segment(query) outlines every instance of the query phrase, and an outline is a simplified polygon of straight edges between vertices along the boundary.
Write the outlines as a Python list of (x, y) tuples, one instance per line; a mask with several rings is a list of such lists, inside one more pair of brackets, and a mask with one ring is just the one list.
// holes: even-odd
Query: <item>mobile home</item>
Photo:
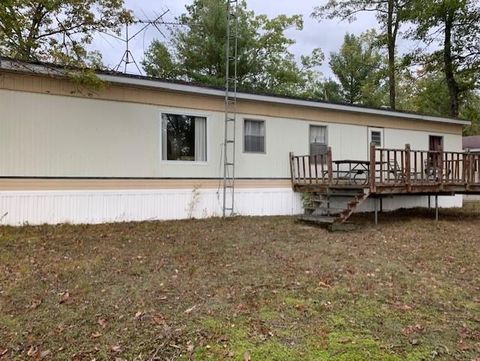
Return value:
[[(81, 89), (60, 70), (41, 64), (29, 64), (2, 58), (0, 64), (0, 224), (89, 223), (208, 217), (222, 215), (222, 190), (224, 122), (224, 90), (114, 73), (98, 73), (105, 86), (97, 91)], [(301, 194), (291, 187), (293, 178), (289, 154), (304, 155), (323, 154), (330, 148), (332, 160), (369, 160), (371, 143), (380, 148), (404, 148), (406, 143), (414, 150), (462, 152), (462, 128), (469, 123), (463, 120), (273, 96), (244, 93), (238, 93), (236, 132), (236, 190), (235, 213), (242, 215), (292, 215), (304, 212)], [(427, 194), (412, 194), (407, 196), (387, 195), (383, 198), (383, 209), (428, 205)], [(461, 206), (462, 197), (452, 192), (439, 198), (442, 207)], [(363, 209), (371, 209), (372, 204), (365, 202)]]

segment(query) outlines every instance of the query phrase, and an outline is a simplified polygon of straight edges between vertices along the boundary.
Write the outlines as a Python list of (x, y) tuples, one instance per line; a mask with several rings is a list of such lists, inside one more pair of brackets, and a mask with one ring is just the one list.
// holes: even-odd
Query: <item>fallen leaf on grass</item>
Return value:
[(412, 307), (406, 304), (399, 302), (395, 302), (393, 305), (393, 307), (399, 310), (406, 311), (408, 311), (412, 309)]
[(143, 314), (143, 313), (142, 311), (138, 311), (138, 313), (137, 311), (134, 317), (135, 319), (139, 319)]
[(51, 351), (49, 350), (45, 350), (41, 352), (40, 355), (40, 359), (43, 359), (51, 354)]
[(38, 352), (38, 351), (37, 347), (31, 346), (27, 352), (27, 356), (32, 357), (32, 358), (37, 356)]
[(69, 300), (70, 296), (69, 292), (68, 291), (61, 294), (62, 298), (59, 302), (60, 304), (64, 304), (65, 303)]
[(409, 326), (402, 328), (401, 332), (405, 335), (409, 335), (415, 333), (420, 333), (424, 331), (424, 327), (422, 325), (418, 324), (417, 324), (413, 326)]
[(101, 337), (102, 334), (99, 332), (95, 332), (91, 334), (92, 339), (93, 338), (97, 338)]
[(332, 287), (332, 286), (322, 281), (321, 280), (318, 284), (318, 286), (322, 288), (326, 288), (328, 289)]
[(111, 347), (111, 351), (115, 353), (118, 353), (122, 351), (122, 350), (121, 346), (117, 345), (115, 345)]
[(246, 361), (251, 361), (251, 356), (249, 352), (247, 351), (246, 351), (243, 356), (243, 360)]
[(195, 305), (191, 307), (184, 311), (185, 314), (188, 314), (192, 312), (197, 306), (198, 305)]
[(42, 301), (43, 300), (38, 299), (34, 299), (31, 301), (30, 308), (31, 309), (35, 309), (39, 307), (41, 305)]
[(107, 325), (108, 321), (104, 318), (99, 318), (97, 322), (103, 329), (105, 329)]

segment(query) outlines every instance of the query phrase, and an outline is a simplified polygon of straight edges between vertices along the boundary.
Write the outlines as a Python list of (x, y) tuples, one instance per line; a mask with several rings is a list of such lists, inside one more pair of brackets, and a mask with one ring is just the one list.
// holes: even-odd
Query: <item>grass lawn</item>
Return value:
[(0, 360), (255, 360), (480, 360), (480, 206), (473, 204), (462, 210), (441, 211), (441, 222), (434, 223), (433, 212), (417, 211), (380, 215), (380, 226), (372, 226), (372, 216), (355, 218), (362, 226), (357, 232), (333, 233), (283, 217), (220, 219), (75, 226), (68, 225), (14, 228), (0, 227)]

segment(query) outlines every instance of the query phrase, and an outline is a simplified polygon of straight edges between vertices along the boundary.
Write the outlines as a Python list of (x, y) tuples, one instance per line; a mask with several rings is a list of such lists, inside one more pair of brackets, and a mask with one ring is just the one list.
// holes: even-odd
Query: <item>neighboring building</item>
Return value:
[(463, 142), (462, 140), (463, 146), (463, 150), (472, 152), (473, 153), (480, 153), (480, 136), (465, 136), (467, 137), (463, 137)]
[[(3, 58), (0, 64), (0, 200), (0, 224), (85, 223), (202, 217), (221, 215), (222, 148), (224, 127), (224, 90), (111, 73), (98, 73), (107, 86), (98, 92), (82, 92), (58, 70), (45, 65), (21, 63)], [(238, 97), (238, 110), (236, 162), (236, 211), (243, 215), (289, 215), (303, 212), (300, 194), (292, 192), (289, 165), (289, 153), (324, 152), (327, 146), (331, 147), (334, 159), (369, 159), (369, 143), (388, 148), (403, 148), (407, 142), (412, 149), (462, 151), (462, 127), (470, 123), (463, 120), (263, 95), (240, 93)], [(388, 197), (384, 201), (384, 209), (427, 205), (427, 196)], [(461, 206), (462, 196), (445, 197), (439, 199), (442, 206)]]

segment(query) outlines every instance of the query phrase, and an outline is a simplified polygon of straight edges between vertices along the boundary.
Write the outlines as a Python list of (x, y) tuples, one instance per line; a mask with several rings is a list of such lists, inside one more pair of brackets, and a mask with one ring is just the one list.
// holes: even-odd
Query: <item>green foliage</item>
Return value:
[(402, 25), (407, 19), (406, 12), (410, 0), (329, 0), (326, 4), (315, 8), (312, 16), (320, 20), (325, 18), (330, 19), (339, 18), (343, 20), (354, 21), (359, 13), (365, 12), (374, 13), (381, 27), (381, 33), (378, 38), (381, 44), (385, 46), (388, 56), (387, 67), (389, 94), (389, 104), (392, 109), (396, 109), (396, 91), (397, 59), (396, 55), (397, 39)]
[(23, 0), (3, 0), (0, 4), (0, 54), (23, 60), (37, 60), (70, 65), (84, 64), (89, 56), (85, 46), (92, 41), (93, 31), (117, 30), (121, 21), (131, 21), (130, 13), (123, 9), (123, 0), (66, 0), (62, 1), (54, 0), (29, 1)]
[(428, 45), (435, 50), (428, 52), (421, 52), (417, 57), (421, 63), (425, 64), (426, 69), (434, 72), (439, 71), (443, 72), (449, 95), (450, 110), (449, 114), (454, 116), (458, 115), (465, 100), (463, 93), (468, 93), (480, 85), (480, 3), (475, 0), (434, 0), (426, 2), (418, 0), (412, 0), (410, 11), (410, 19), (415, 25), (415, 29), (409, 33), (411, 37)]
[(344, 101), (351, 104), (360, 104), (379, 107), (385, 103), (384, 79), (385, 73), (383, 67), (384, 60), (375, 45), (374, 40), (377, 38), (375, 32), (368, 32), (358, 37), (352, 34), (345, 35), (344, 42), (339, 53), (331, 53), (330, 65), (332, 70), (340, 82), (341, 95)]
[[(292, 29), (302, 30), (303, 22), (301, 15), (287, 16), (283, 14), (271, 19), (264, 15), (255, 15), (253, 11), (247, 10), (246, 1), (241, 1), (238, 11), (238, 53), (237, 74), (242, 89), (288, 95), (312, 95), (319, 80), (318, 67), (325, 59), (320, 49), (315, 49), (311, 55), (301, 57), (299, 64), (288, 48), (295, 42), (285, 35), (285, 30)], [(169, 47), (157, 41), (153, 42), (148, 51), (142, 64), (148, 75), (165, 77), (171, 79), (182, 79), (204, 84), (221, 87), (225, 84), (226, 48), (226, 4), (224, 0), (195, 0), (192, 5), (186, 6), (187, 12), (179, 17), (179, 22), (184, 24), (184, 28), (174, 28), (172, 35), (171, 46)]]
[(418, 71), (414, 73), (407, 69), (401, 75), (399, 83), (399, 107), (402, 109), (430, 115), (445, 116), (449, 115), (449, 110), (448, 89), (442, 72), (434, 72)]
[(469, 93), (465, 98), (466, 100), (460, 114), (460, 117), (471, 121), (471, 125), (464, 129), (464, 135), (480, 135), (480, 95), (477, 90)]

